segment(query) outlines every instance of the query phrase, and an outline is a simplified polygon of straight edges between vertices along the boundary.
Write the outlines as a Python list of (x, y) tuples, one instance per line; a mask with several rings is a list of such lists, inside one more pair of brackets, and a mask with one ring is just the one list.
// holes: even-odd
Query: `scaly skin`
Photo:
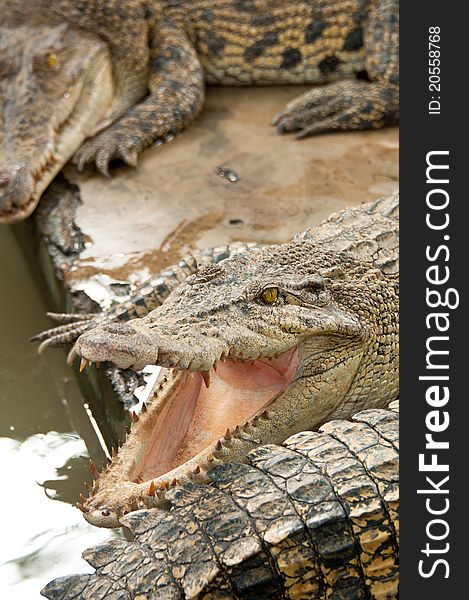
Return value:
[[(236, 253), (240, 253), (263, 247), (255, 243), (234, 243), (223, 246), (208, 248), (200, 252), (195, 252), (181, 260), (178, 264), (152, 276), (134, 291), (130, 295), (128, 300), (117, 303), (107, 310), (101, 313), (46, 313), (50, 318), (63, 324), (33, 336), (30, 341), (40, 342), (38, 352), (42, 353), (47, 347), (62, 347), (74, 342), (83, 333), (105, 322), (124, 321), (144, 316), (162, 303), (172, 291), (189, 276), (195, 274), (200, 266), (219, 262)], [(73, 347), (67, 360), (71, 363), (77, 355)]]
[(241, 85), (328, 83), (293, 100), (273, 118), (279, 132), (296, 132), (299, 136), (346, 129), (374, 128), (398, 122), (398, 0), (297, 0), (287, 3), (276, 0), (221, 0), (215, 3), (207, 0), (58, 0), (52, 4), (43, 0), (30, 0), (26, 12), (23, 0), (0, 0), (0, 96), (3, 106), (0, 128), (0, 221), (9, 222), (27, 217), (34, 209), (42, 193), (57, 172), (72, 156), (79, 169), (91, 161), (107, 176), (109, 161), (118, 158), (135, 167), (140, 152), (151, 144), (171, 139), (191, 122), (202, 108), (205, 83)]
[[(90, 496), (81, 507), (87, 520), (99, 526), (116, 527), (123, 515), (138, 508), (158, 506), (167, 489), (189, 480), (208, 482), (208, 473), (218, 462), (243, 461), (248, 452), (262, 443), (282, 443), (287, 437), (302, 430), (314, 428), (333, 418), (347, 418), (361, 409), (385, 406), (398, 395), (398, 196), (393, 196), (337, 213), (319, 227), (300, 234), (292, 243), (236, 253), (218, 263), (204, 266), (173, 290), (162, 305), (145, 316), (123, 323), (106, 321), (81, 335), (74, 346), (78, 355), (93, 362), (109, 361), (121, 368), (141, 369), (146, 363), (163, 366), (151, 400), (136, 420), (125, 444), (95, 483)], [(277, 298), (272, 301), (271, 289), (277, 290)]]
[(129, 514), (121, 520), (134, 534), (134, 540), (115, 539), (84, 551), (83, 557), (96, 569), (96, 573), (61, 577), (51, 582), (40, 592), (50, 600), (155, 598), (170, 599), (280, 599), (313, 600), (336, 598), (347, 600), (371, 599), (390, 600), (398, 597), (398, 560), (399, 554), (398, 425), (397, 402), (387, 410), (366, 410), (354, 416), (353, 422), (339, 421), (328, 422), (319, 432), (302, 432), (286, 440), (282, 446), (270, 445), (258, 447), (249, 453), (245, 464), (227, 463), (215, 467), (210, 474), (213, 484), (187, 483), (167, 494), (171, 510), (146, 509)]

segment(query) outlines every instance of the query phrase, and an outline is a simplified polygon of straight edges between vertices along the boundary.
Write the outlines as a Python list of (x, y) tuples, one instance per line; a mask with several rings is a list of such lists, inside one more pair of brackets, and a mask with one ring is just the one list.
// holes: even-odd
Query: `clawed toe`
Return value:
[(131, 167), (137, 167), (139, 150), (135, 148), (135, 142), (133, 141), (127, 144), (120, 139), (118, 135), (114, 136), (110, 132), (98, 136), (86, 142), (78, 151), (75, 155), (73, 162), (79, 171), (82, 172), (86, 164), (94, 162), (98, 171), (107, 178), (111, 177), (109, 170), (109, 165), (112, 160), (117, 159), (121, 160)]
[(335, 83), (315, 88), (296, 98), (287, 104), (286, 108), (275, 115), (271, 121), (279, 133), (296, 133), (296, 138), (300, 139), (310, 135), (349, 129), (356, 130), (374, 128), (397, 122), (398, 108), (398, 92), (391, 86), (387, 86), (381, 83), (370, 83), (356, 80)]

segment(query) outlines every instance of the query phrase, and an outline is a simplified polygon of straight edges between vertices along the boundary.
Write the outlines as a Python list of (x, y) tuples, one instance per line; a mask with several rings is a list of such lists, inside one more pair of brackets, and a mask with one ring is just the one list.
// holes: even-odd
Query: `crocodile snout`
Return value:
[(93, 362), (111, 362), (123, 369), (131, 368), (135, 370), (141, 369), (148, 364), (154, 364), (158, 355), (158, 351), (147, 337), (136, 329), (132, 323), (123, 323), (115, 322), (104, 324), (84, 333), (78, 338), (75, 349), (79, 356)]
[(11, 222), (26, 218), (35, 209), (35, 203), (33, 199), (34, 180), (31, 174), (24, 165), (16, 165), (8, 167), (0, 167), (0, 222), (5, 221)]

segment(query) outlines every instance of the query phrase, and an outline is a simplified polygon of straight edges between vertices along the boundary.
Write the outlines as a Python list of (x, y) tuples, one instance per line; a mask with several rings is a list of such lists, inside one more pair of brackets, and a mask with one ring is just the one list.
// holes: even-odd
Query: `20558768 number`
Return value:
[(428, 85), (429, 91), (433, 94), (429, 103), (428, 108), (430, 114), (440, 114), (440, 96), (439, 94), (441, 90), (440, 77), (441, 70), (440, 65), (440, 26), (433, 26), (428, 28)]

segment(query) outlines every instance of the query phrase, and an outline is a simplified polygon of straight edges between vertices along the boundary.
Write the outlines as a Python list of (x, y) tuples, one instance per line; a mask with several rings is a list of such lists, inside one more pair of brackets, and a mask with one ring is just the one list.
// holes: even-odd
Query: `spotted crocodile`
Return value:
[(33, 212), (43, 191), (71, 157), (79, 169), (91, 161), (106, 176), (110, 160), (119, 158), (134, 167), (143, 148), (171, 139), (192, 122), (203, 106), (205, 83), (235, 85), (274, 84), (328, 84), (315, 87), (288, 103), (272, 120), (280, 132), (296, 132), (298, 137), (336, 130), (375, 128), (398, 122), (398, 0), (217, 0), (55, 0), (0, 0), (0, 223), (24, 219)]
[[(69, 317), (73, 322), (41, 334), (38, 339), (58, 344), (78, 338), (73, 349), (86, 362), (110, 361), (120, 368), (140, 369), (150, 363), (162, 367), (153, 395), (135, 421), (128, 439), (90, 490), (90, 496), (79, 506), (90, 524), (116, 528), (124, 515), (136, 509), (153, 507), (162, 502), (168, 489), (189, 481), (210, 483), (213, 466), (228, 461), (242, 462), (249, 451), (264, 443), (279, 444), (292, 435), (306, 429), (313, 429), (332, 419), (346, 418), (363, 409), (384, 407), (398, 396), (398, 195), (338, 212), (318, 227), (299, 234), (292, 242), (255, 249), (240, 249), (219, 262), (201, 266), (175, 287), (162, 304), (144, 317), (121, 321), (129, 317), (130, 304), (92, 318)], [(134, 309), (141, 314), (155, 301), (154, 289), (149, 284), (133, 297)], [(175, 271), (181, 279), (187, 260)]]
[(83, 557), (96, 569), (95, 573), (61, 577), (51, 582), (41, 592), (50, 600), (122, 600), (158, 598), (172, 600), (188, 598), (270, 600), (275, 599), (316, 600), (330, 598), (349, 600), (371, 599), (390, 600), (398, 598), (398, 558), (399, 554), (398, 419), (396, 401), (389, 410), (375, 409), (357, 413), (351, 421), (330, 421), (317, 432), (302, 432), (286, 440), (282, 446), (266, 445), (252, 449), (245, 463), (222, 463), (209, 472), (213, 484), (187, 483), (167, 493), (168, 509), (143, 509), (122, 517), (122, 523), (133, 532), (133, 540), (114, 539), (85, 551)]

